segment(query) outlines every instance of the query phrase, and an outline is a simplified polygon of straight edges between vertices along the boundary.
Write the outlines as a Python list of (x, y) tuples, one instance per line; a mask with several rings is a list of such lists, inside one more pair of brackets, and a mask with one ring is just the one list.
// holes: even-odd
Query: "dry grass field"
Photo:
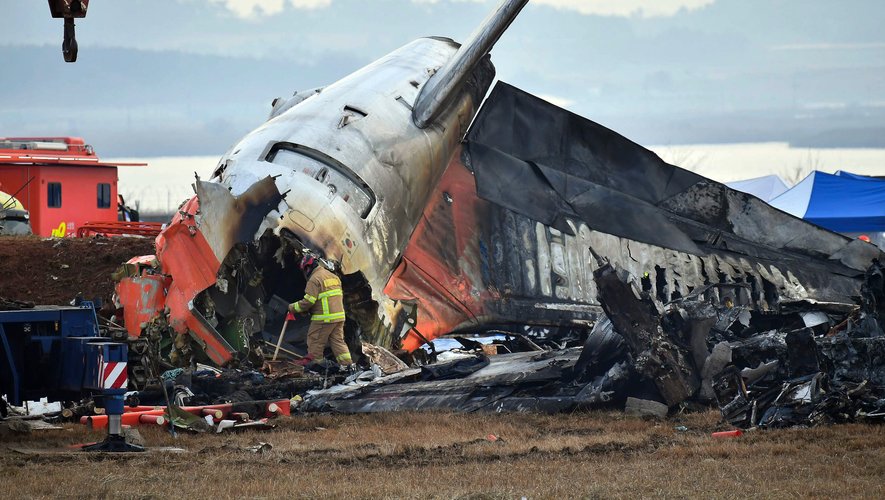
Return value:
[[(9, 448), (51, 448), (101, 438), (103, 434), (72, 425), (61, 431), (46, 431), (16, 438), (5, 437), (0, 446), (0, 486), (4, 498), (42, 497), (179, 498), (381, 497), (386, 498), (717, 497), (728, 498), (763, 497), (881, 497), (885, 476), (885, 427), (858, 425), (752, 432), (735, 439), (712, 439), (709, 433), (724, 429), (716, 411), (655, 421), (626, 417), (618, 413), (579, 413), (567, 415), (498, 415), (415, 413), (341, 416), (299, 416), (279, 421), (277, 430), (226, 435), (182, 435), (176, 440), (158, 428), (140, 428), (148, 446), (179, 446), (187, 451), (180, 453), (158, 452), (124, 456), (92, 455), (78, 452), (21, 454)], [(257, 454), (242, 449), (262, 441), (272, 443), (273, 450)], [(490, 433), (500, 438), (495, 441), (486, 438)], [(675, 430), (681, 424), (689, 430)]]

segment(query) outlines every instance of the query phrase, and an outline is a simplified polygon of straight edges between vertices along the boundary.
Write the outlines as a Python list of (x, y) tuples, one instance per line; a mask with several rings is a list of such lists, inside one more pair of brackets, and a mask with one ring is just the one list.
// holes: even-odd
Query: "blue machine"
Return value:
[(12, 405), (20, 405), (22, 401), (39, 399), (45, 397), (52, 401), (67, 401), (78, 400), (89, 394), (101, 398), (109, 420), (109, 436), (104, 442), (83, 449), (103, 451), (143, 451), (143, 448), (127, 445), (121, 434), (120, 418), (124, 409), (123, 397), (127, 389), (127, 345), (100, 336), (96, 314), (92, 302), (85, 302), (78, 307), (39, 306), (34, 308), (0, 312), (0, 394), (5, 394)]
[(3, 362), (0, 371), (0, 393), (6, 393), (10, 404), (19, 405), (25, 400), (31, 400), (45, 397), (57, 401), (80, 399), (84, 383), (84, 360), (83, 339), (97, 339), (99, 335), (97, 318), (91, 304), (87, 303), (80, 307), (67, 307), (45, 306), (27, 309), (0, 312), (0, 358)]

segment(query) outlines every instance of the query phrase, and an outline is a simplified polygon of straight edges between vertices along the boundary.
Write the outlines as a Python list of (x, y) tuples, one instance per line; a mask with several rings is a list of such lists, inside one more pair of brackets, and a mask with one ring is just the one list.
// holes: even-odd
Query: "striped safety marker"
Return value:
[(102, 387), (105, 389), (123, 389), (127, 387), (128, 383), (128, 379), (127, 362), (107, 362), (103, 364), (103, 382)]

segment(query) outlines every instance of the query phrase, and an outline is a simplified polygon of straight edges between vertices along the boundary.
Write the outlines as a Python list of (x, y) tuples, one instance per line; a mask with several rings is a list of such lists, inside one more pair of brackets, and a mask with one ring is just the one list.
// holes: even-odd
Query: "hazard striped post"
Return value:
[(128, 378), (127, 361), (117, 361), (115, 362), (107, 362), (103, 363), (103, 374), (102, 389), (123, 389), (125, 390), (128, 385)]
[[(97, 361), (90, 371), (95, 390), (100, 393), (107, 416), (108, 437), (103, 441), (82, 449), (88, 451), (144, 451), (143, 447), (127, 444), (122, 433), (122, 418), (125, 411), (124, 397), (128, 386), (128, 350), (126, 344), (103, 341), (97, 341), (91, 345), (97, 355), (92, 358)], [(162, 424), (155, 420), (151, 423)]]
[(110, 436), (120, 436), (122, 432), (122, 416), (124, 409), (123, 396), (128, 385), (128, 372), (127, 368), (128, 352), (125, 345), (101, 344), (101, 350), (98, 388), (100, 388), (103, 396), (104, 406), (108, 416), (108, 431)]
[(108, 412), (108, 429), (110, 435), (122, 435), (122, 420), (123, 408), (119, 408), (117, 412), (117, 406), (123, 406), (123, 399), (120, 391), (125, 392), (128, 385), (128, 378), (127, 361), (111, 361), (103, 360), (101, 373), (102, 377), (101, 386), (103, 390), (105, 402), (105, 407)]

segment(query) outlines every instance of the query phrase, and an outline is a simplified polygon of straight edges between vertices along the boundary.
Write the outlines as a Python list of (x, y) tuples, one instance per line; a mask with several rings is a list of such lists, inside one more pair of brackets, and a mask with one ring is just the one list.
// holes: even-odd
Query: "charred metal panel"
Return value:
[(561, 384), (562, 380), (574, 365), (580, 354), (580, 348), (559, 351), (533, 352), (491, 356), (489, 365), (464, 377), (447, 380), (420, 381), (421, 369), (406, 370), (368, 383), (351, 386), (341, 385), (307, 395), (303, 407), (304, 411), (330, 411), (346, 413), (364, 413), (368, 412), (438, 410), (469, 412), (478, 411), (557, 411), (576, 406), (575, 396), (582, 388), (583, 384)]
[[(399, 264), (383, 292), (393, 300), (414, 303), (417, 307), (415, 330), (402, 342), (405, 349), (415, 349), (429, 339), (454, 331), (480, 329), (495, 325), (553, 325), (588, 325), (600, 308), (591, 301), (589, 246), (579, 239), (543, 225), (509, 209), (488, 202), (477, 197), (474, 178), (456, 155), (438, 184)], [(577, 232), (586, 237), (589, 231), (583, 228)]]
[[(859, 293), (859, 277), (871, 259), (882, 254), (869, 245), (862, 245), (769, 207), (760, 200), (666, 163), (651, 152), (612, 131), (500, 82), (477, 116), (462, 150), (450, 163), (433, 194), (403, 256), (401, 267), (385, 289), (393, 299), (415, 302), (419, 334), (408, 337), (403, 346), (412, 349), (441, 333), (501, 324), (562, 325), (586, 324), (600, 310), (593, 253), (627, 273), (629, 279), (661, 302), (675, 300), (705, 286), (705, 295), (716, 304), (734, 304), (761, 310), (775, 309), (781, 302), (807, 299), (845, 303)], [(741, 285), (732, 287), (708, 287), (714, 284)]]
[(667, 405), (672, 406), (681, 402), (693, 395), (700, 385), (699, 375), (690, 361), (689, 353), (674, 343), (672, 339), (663, 331), (660, 321), (660, 312), (652, 299), (642, 296), (609, 265), (605, 265), (597, 270), (594, 275), (601, 293), (602, 305), (615, 330), (625, 339), (632, 352), (636, 370), (649, 382), (655, 384)]
[(218, 335), (205, 325), (203, 321), (195, 317), (191, 310), (193, 301), (198, 294), (214, 284), (220, 263), (206, 239), (199, 230), (195, 221), (195, 216), (199, 210), (199, 202), (196, 197), (185, 204), (169, 225), (156, 239), (157, 257), (161, 264), (162, 271), (173, 278), (166, 294), (167, 324), (176, 334), (176, 359), (183, 363), (189, 363), (190, 353), (188, 335), (193, 339), (213, 362), (219, 365), (224, 365), (232, 359), (230, 346)]
[[(664, 162), (653, 153), (601, 125), (564, 110), (504, 83), (498, 83), (479, 114), (467, 137), (469, 158), (465, 161), (476, 173), (479, 196), (562, 230), (560, 218), (577, 217), (594, 230), (660, 247), (701, 256), (716, 250), (738, 253), (757, 258), (803, 261), (810, 257), (823, 261), (833, 259), (838, 265), (826, 266), (829, 271), (855, 276), (867, 266), (872, 256), (870, 246), (855, 249), (851, 239), (835, 234), (779, 211), (753, 197)], [(541, 203), (524, 202), (533, 193)], [(507, 180), (504, 184), (495, 181), (499, 176)]]
[[(551, 265), (562, 281), (563, 248), (552, 240), (573, 236), (607, 259), (613, 259), (637, 279), (649, 277), (654, 292), (666, 301), (689, 293), (692, 288), (712, 283), (745, 282), (756, 287), (757, 300), (752, 291), (739, 299), (771, 307), (778, 298), (809, 298), (844, 302), (857, 293), (858, 277), (873, 258), (883, 255), (874, 248), (825, 230), (777, 210), (755, 198), (666, 163), (651, 152), (612, 131), (504, 83), (498, 83), (468, 133), (463, 162), (474, 171), (479, 197), (566, 234), (562, 236), (539, 228), (537, 241), (542, 245), (550, 244), (550, 253), (538, 252), (541, 266)], [(576, 274), (568, 285), (548, 284), (542, 275), (540, 283), (543, 293), (595, 302), (592, 294), (577, 293), (591, 285)], [(586, 255), (573, 253), (566, 258), (570, 270), (588, 267)]]
[[(479, 198), (472, 178), (463, 163), (453, 160), (440, 182), (404, 254), (403, 261), (384, 292), (392, 298), (417, 304), (418, 335), (410, 335), (403, 345), (412, 350), (429, 338), (460, 329), (482, 329), (484, 325), (519, 324), (544, 325), (584, 325), (600, 311), (593, 271), (597, 268), (591, 252), (597, 253), (619, 268), (625, 270), (637, 284), (647, 275), (650, 293), (664, 301), (686, 296), (701, 287), (721, 282), (748, 285), (728, 294), (715, 287), (705, 292), (715, 303), (729, 302), (765, 310), (775, 308), (779, 302), (814, 297), (823, 300), (840, 300), (857, 293), (857, 280), (830, 271), (834, 270), (851, 271), (829, 261), (754, 259), (718, 250), (701, 256), (664, 248), (589, 229), (588, 224), (567, 218), (562, 222), (570, 229), (568, 234), (512, 210)], [(784, 265), (793, 265), (793, 270), (782, 271)]]
[(214, 182), (196, 181), (196, 191), (200, 204), (201, 210), (198, 216), (199, 229), (210, 245), (219, 262), (223, 261), (236, 243), (251, 243), (267, 214), (278, 207), (283, 198), (272, 177), (266, 177), (252, 185), (239, 196), (233, 196), (229, 190), (222, 185)]

